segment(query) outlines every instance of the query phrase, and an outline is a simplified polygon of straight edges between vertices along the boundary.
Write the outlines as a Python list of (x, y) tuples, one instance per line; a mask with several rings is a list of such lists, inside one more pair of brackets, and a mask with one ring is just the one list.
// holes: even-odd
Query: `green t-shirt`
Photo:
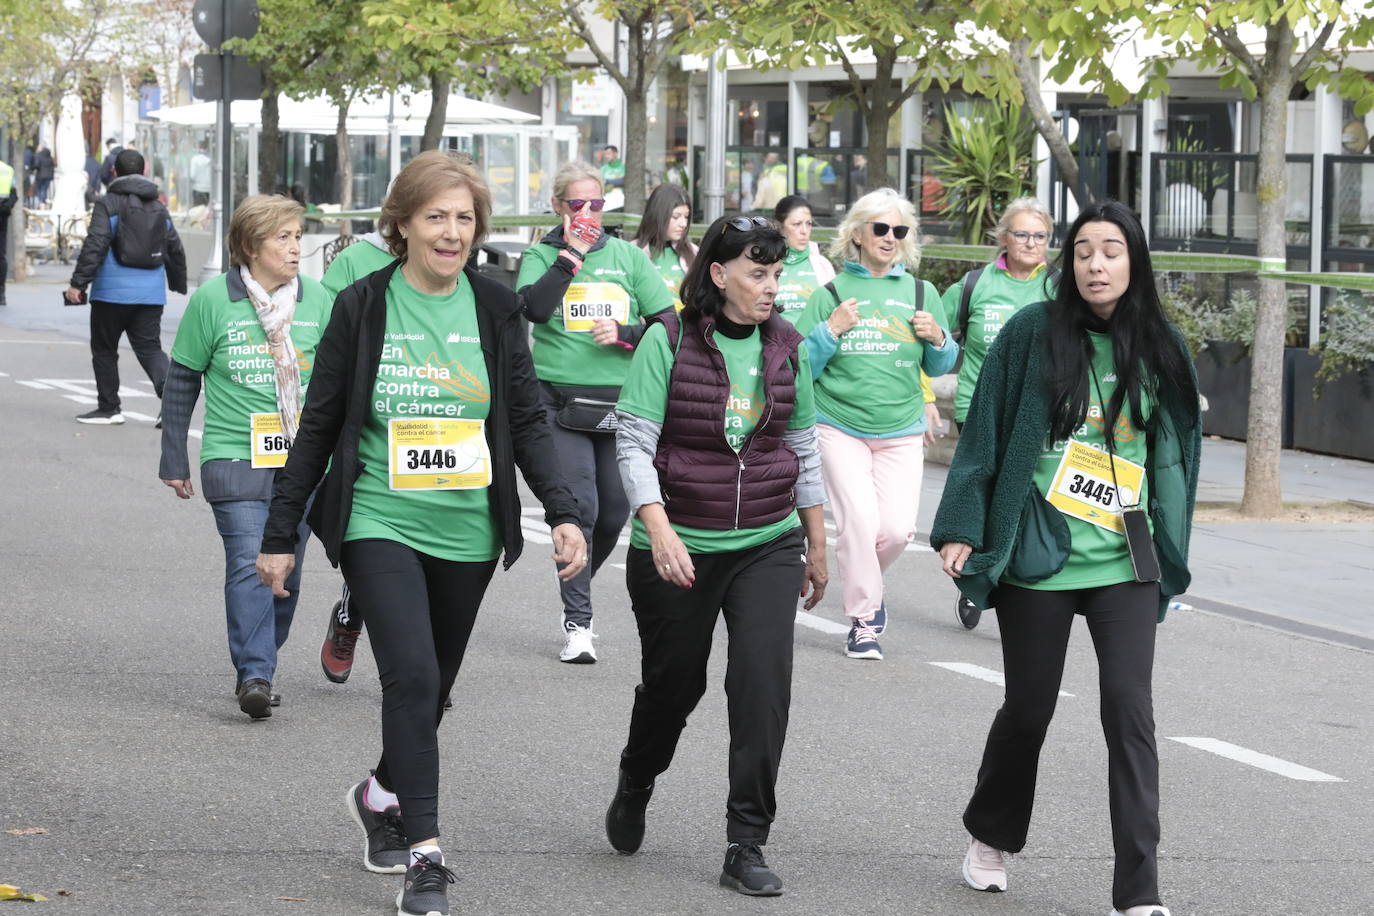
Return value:
[(686, 272), (682, 266), (682, 260), (678, 253), (669, 247), (665, 247), (653, 263), (673, 299), (674, 307), (680, 310), (682, 306), (680, 295), (681, 284), (685, 277)]
[[(251, 459), (251, 414), (277, 414), (275, 369), (265, 335), (250, 299), (229, 300), (225, 273), (201, 285), (190, 298), (179, 325), (171, 352), (171, 359), (203, 374), (206, 404), (201, 459)], [(333, 299), (316, 280), (301, 276), (302, 294), (296, 305), (290, 334), (300, 370), (303, 405), (318, 344), (330, 317)]]
[[(970, 301), (968, 329), (962, 342), (963, 361), (959, 370), (955, 402), (955, 420), (962, 424), (965, 420), (986, 353), (1007, 321), (1024, 306), (1052, 298), (1054, 285), (1046, 283), (1047, 268), (1042, 267), (1032, 276), (1024, 281), (1015, 279), (1007, 272), (994, 265), (986, 268), (979, 278)], [(951, 322), (958, 322), (960, 300), (963, 294), (964, 282), (963, 277), (945, 292), (943, 299), (945, 311)]]
[[(736, 340), (718, 332), (711, 337), (724, 357), (730, 388), (722, 434), (737, 453), (758, 424), (765, 403), (762, 376), (762, 339), (757, 327), (748, 337)], [(675, 357), (662, 324), (656, 324), (648, 330), (638, 347), (617, 406), (622, 411), (661, 424), (665, 417), (670, 379)], [(721, 530), (701, 529), (673, 523), (673, 528), (691, 553), (716, 553), (745, 549), (767, 542), (800, 523), (795, 510), (776, 523), (758, 528)], [(795, 407), (787, 428), (800, 429), (815, 425), (815, 405), (806, 348), (800, 345)], [(632, 520), (631, 545), (647, 550), (650, 546), (645, 527), (637, 515)]]
[[(640, 324), (645, 317), (673, 307), (674, 301), (657, 270), (641, 248), (622, 240), (607, 236), (604, 247), (589, 253), (563, 300), (546, 323), (533, 323), (533, 361), (538, 378), (554, 384), (609, 387), (623, 384), (634, 352), (621, 346), (596, 344), (590, 332), (590, 314), (619, 315), (625, 324)], [(525, 251), (517, 279), (517, 289), (522, 289), (544, 276), (561, 250), (540, 242)]]
[[(482, 352), (473, 293), (465, 275), (460, 275), (454, 294), (429, 296), (412, 288), (398, 269), (387, 286), (385, 342), (372, 395), (371, 410), (363, 425), (358, 450), (363, 469), (354, 485), (353, 505), (344, 541), (375, 538), (397, 541), (426, 554), (448, 560), (468, 562), (485, 561), (498, 557), (502, 545), (491, 519), (488, 490), (493, 470), (483, 430), (490, 406), (489, 380)], [(433, 488), (457, 481), (465, 489)], [(445, 428), (437, 432), (430, 425), (437, 422)]]
[[(1113, 477), (1107, 459), (1104, 429), (1104, 406), (1112, 400), (1117, 384), (1110, 334), (1089, 333), (1094, 347), (1092, 365), (1098, 383), (1089, 382), (1089, 407), (1086, 421), (1068, 441), (1048, 443), (1038, 460), (1032, 483), (1042, 495), (1081, 496), (1081, 503), (1095, 508), (1089, 514), (1103, 519), (1106, 514), (1096, 512), (1096, 508), (1112, 504)], [(1003, 581), (1031, 589), (1060, 590), (1099, 587), (1134, 580), (1134, 573), (1124, 535), (1083, 518), (1084, 510), (1072, 511), (1057, 505), (1068, 524), (1071, 540), (1070, 555), (1061, 572), (1037, 583), (1025, 583), (1009, 577)], [(1137, 429), (1132, 422), (1128, 404), (1124, 404), (1114, 429), (1113, 448), (1116, 457), (1139, 465), (1139, 499), (1141, 508), (1148, 506), (1148, 479), (1142, 470), (1147, 463), (1147, 437), (1145, 431)], [(1093, 447), (1105, 473), (1093, 475), (1075, 473), (1075, 469), (1067, 467), (1059, 474), (1070, 441)], [(1116, 477), (1123, 488), (1129, 488), (1129, 470), (1119, 465)], [(1146, 392), (1141, 393), (1142, 409), (1148, 418), (1153, 408)], [(1132, 505), (1137, 497), (1123, 492), (1123, 503)], [(1080, 504), (1071, 500), (1064, 505), (1073, 506)]]
[(365, 239), (349, 246), (336, 255), (320, 281), (334, 298), (341, 290), (351, 285), (358, 279), (389, 265), (396, 258), (388, 252), (382, 251)]
[(811, 297), (822, 284), (812, 264), (809, 249), (795, 250), (789, 249), (785, 255), (783, 272), (779, 279), (779, 288), (775, 300), (775, 306), (782, 314), (784, 318), (796, 325)]
[[(924, 406), (920, 377), (927, 344), (916, 337), (910, 321), (915, 312), (913, 277), (909, 274), (879, 277), (864, 277), (845, 271), (833, 281), (841, 301), (855, 297), (860, 322), (840, 337), (838, 347), (816, 380), (816, 404), (820, 413), (849, 429), (871, 435), (881, 435), (907, 429), (923, 416)], [(829, 317), (837, 306), (836, 297), (823, 287), (814, 292), (796, 326), (803, 336)], [(925, 284), (923, 306), (945, 330), (949, 328), (939, 294), (928, 281), (917, 281)]]

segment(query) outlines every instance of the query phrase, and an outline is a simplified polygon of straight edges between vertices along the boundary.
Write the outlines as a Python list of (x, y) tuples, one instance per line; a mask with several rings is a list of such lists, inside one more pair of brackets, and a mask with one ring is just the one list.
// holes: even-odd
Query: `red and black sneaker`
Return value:
[(357, 641), (362, 631), (361, 627), (349, 629), (341, 619), (347, 613), (342, 599), (335, 604), (330, 616), (329, 624), (321, 650), (321, 664), (326, 678), (335, 683), (343, 683), (350, 677)]

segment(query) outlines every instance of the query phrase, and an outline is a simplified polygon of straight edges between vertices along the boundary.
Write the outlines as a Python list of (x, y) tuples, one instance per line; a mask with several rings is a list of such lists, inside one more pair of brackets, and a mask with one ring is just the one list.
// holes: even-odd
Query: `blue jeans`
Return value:
[(298, 599), (303, 557), (309, 536), (309, 527), (303, 521), (298, 530), (299, 540), (295, 556), (296, 566), (284, 585), (290, 597), (278, 598), (257, 577), (255, 563), (260, 550), (269, 506), (268, 500), (233, 500), (212, 503), (216, 524), (224, 545), (226, 562), (224, 590), (229, 648), (239, 685), (254, 677), (272, 682), (277, 664), (277, 651), (286, 641)]

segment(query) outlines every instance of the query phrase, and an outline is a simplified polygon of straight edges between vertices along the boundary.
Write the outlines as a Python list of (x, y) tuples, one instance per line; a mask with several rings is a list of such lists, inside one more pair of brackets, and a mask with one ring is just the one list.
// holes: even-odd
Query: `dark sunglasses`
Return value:
[(727, 225), (741, 231), (749, 231), (755, 228), (768, 228), (773, 225), (771, 220), (765, 217), (757, 216), (739, 216), (730, 219)]
[(906, 225), (897, 225), (893, 226), (881, 221), (869, 221), (874, 237), (881, 237), (886, 235), (890, 229), (894, 238), (899, 241), (905, 239), (911, 228)]
[(585, 200), (583, 199), (563, 199), (563, 202), (572, 210), (576, 212), (581, 211), (584, 205), (590, 204), (590, 208), (591, 212), (601, 212), (605, 204), (605, 198)]

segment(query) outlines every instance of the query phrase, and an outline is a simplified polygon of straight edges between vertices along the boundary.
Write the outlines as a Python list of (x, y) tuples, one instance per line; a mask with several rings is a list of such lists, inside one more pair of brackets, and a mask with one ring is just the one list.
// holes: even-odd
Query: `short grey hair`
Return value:
[(1047, 207), (1037, 197), (1025, 196), (1011, 201), (1004, 209), (997, 223), (988, 233), (993, 243), (1004, 249), (1003, 237), (1010, 232), (1011, 221), (1019, 214), (1030, 214), (1036, 216), (1044, 223), (1047, 233), (1053, 236), (1054, 226), (1053, 219)]

